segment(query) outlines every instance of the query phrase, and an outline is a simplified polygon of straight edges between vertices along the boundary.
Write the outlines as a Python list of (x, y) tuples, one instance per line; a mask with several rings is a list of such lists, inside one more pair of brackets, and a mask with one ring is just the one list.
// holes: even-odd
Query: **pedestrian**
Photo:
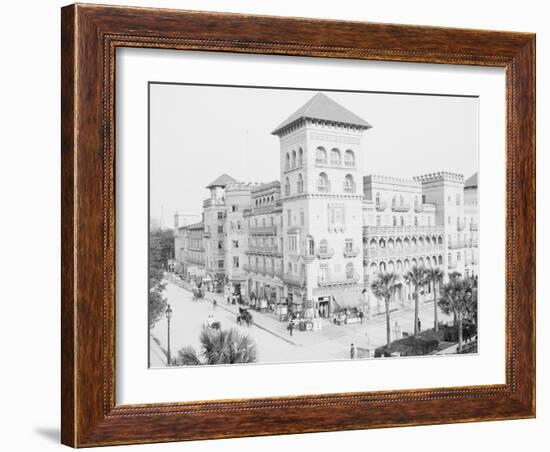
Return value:
[(421, 320), (422, 319), (418, 318), (417, 327), (418, 333), (422, 332), (421, 331)]
[(288, 331), (290, 336), (292, 337), (293, 336), (293, 332), (294, 326), (292, 322), (292, 321), (288, 323), (287, 329)]
[(350, 358), (353, 359), (355, 358), (356, 354), (356, 348), (354, 344), (355, 343), (351, 343), (350, 350)]
[(394, 328), (394, 340), (398, 340), (401, 339), (402, 335), (402, 330), (397, 321), (395, 321)]
[(227, 303), (229, 306), (230, 302), (230, 298), (231, 297), (227, 296)]
[(216, 309), (217, 304), (217, 300), (215, 299), (213, 299), (213, 309)]
[(360, 324), (364, 323), (363, 322), (364, 315), (363, 311), (361, 311), (359, 312)]

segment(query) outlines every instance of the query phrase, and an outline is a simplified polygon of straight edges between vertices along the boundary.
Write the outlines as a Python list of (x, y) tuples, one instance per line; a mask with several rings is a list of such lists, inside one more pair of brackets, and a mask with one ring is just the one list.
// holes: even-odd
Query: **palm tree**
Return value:
[(415, 303), (414, 316), (414, 336), (417, 337), (420, 333), (418, 326), (419, 306), (419, 292), (426, 282), (425, 268), (421, 266), (414, 265), (404, 276), (406, 282), (412, 284), (414, 288), (414, 299)]
[(387, 343), (388, 347), (391, 341), (390, 324), (390, 311), (389, 307), (390, 301), (400, 283), (398, 275), (393, 272), (380, 272), (372, 283), (371, 286), (371, 290), (376, 297), (384, 300), (385, 304), (386, 323)]
[(427, 281), (433, 283), (434, 308), (434, 331), (437, 332), (438, 330), (438, 321), (437, 298), (437, 293), (436, 289), (440, 287), (441, 282), (443, 278), (444, 274), (440, 267), (431, 267), (426, 270), (426, 277)]
[(439, 303), (440, 307), (444, 313), (448, 314), (452, 312), (457, 320), (458, 326), (458, 352), (462, 352), (463, 333), (462, 329), (464, 317), (473, 312), (477, 309), (477, 281), (469, 277), (464, 278), (457, 278), (451, 279), (448, 283), (443, 286)]
[(236, 329), (222, 330), (215, 330), (205, 326), (200, 333), (201, 350), (200, 356), (193, 347), (187, 346), (179, 350), (176, 365), (205, 365), (220, 364), (251, 363), (256, 362), (257, 354), (255, 342), (247, 335), (240, 334)]

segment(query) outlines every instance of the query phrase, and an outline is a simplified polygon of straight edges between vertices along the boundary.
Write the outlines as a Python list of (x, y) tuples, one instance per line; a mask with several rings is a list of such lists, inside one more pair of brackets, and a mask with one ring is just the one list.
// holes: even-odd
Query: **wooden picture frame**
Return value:
[[(527, 418), (535, 417), (535, 38), (534, 34), (275, 17), (75, 4), (62, 9), (62, 312), (62, 443), (76, 447), (345, 430), (412, 425)], [(501, 385), (316, 395), (308, 396), (122, 406), (115, 404), (115, 122), (115, 50), (119, 47), (134, 47), (338, 58), (501, 67), (506, 69), (506, 383)]]

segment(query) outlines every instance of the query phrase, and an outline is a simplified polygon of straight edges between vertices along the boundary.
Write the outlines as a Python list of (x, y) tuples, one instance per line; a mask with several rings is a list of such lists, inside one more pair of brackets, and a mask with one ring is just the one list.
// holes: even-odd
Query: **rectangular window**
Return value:
[(303, 210), (301, 210), (300, 213), (300, 226), (304, 227), (303, 226), (305, 225), (305, 215)]
[(345, 242), (345, 248), (346, 252), (351, 252), (353, 248), (353, 239), (346, 239)]
[(218, 226), (218, 232), (219, 234), (223, 234), (224, 230), (223, 231), (223, 226)]
[(234, 256), (233, 259), (233, 267), (235, 268), (239, 268), (239, 258), (238, 256)]
[(460, 195), (461, 194), (456, 194), (456, 205), (459, 206), (460, 206), (460, 200), (461, 202)]
[(287, 212), (287, 224), (289, 228), (292, 224), (292, 220), (291, 216), (292, 214), (290, 209), (288, 209)]
[(232, 212), (236, 212), (238, 210), (238, 206), (237, 205), (233, 205), (231, 206)]
[(224, 268), (224, 262), (223, 260), (219, 260), (218, 263), (218, 268), (219, 270), (223, 270)]
[(381, 218), (380, 216), (376, 216), (376, 226), (381, 226)]
[(222, 220), (224, 217), (224, 212), (221, 212), (221, 211), (217, 213), (217, 216), (218, 220)]
[(218, 248), (219, 250), (223, 249), (223, 243), (224, 242), (220, 241), (218, 243)]
[(233, 247), (235, 248), (239, 248), (239, 244), (238, 240), (233, 240)]

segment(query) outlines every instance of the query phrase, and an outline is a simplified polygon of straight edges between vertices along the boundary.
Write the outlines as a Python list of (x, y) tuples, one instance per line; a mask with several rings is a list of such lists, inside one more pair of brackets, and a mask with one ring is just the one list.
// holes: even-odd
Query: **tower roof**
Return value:
[(283, 129), (295, 122), (303, 118), (314, 119), (346, 124), (358, 126), (367, 129), (372, 127), (369, 123), (330, 98), (322, 93), (317, 93), (311, 99), (273, 130), (272, 134), (277, 135)]
[(465, 181), (465, 188), (473, 188), (478, 186), (478, 173), (476, 172)]
[(216, 179), (206, 186), (206, 188), (223, 187), (227, 186), (228, 184), (237, 182), (235, 179), (228, 175), (224, 173)]

